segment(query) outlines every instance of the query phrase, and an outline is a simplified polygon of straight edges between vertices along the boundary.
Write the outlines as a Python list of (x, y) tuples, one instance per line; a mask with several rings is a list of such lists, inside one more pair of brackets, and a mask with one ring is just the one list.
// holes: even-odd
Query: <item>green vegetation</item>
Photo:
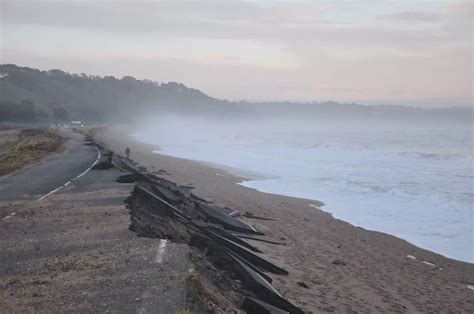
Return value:
[(59, 150), (62, 143), (62, 138), (57, 134), (49, 131), (37, 129), (26, 129), (20, 131), (0, 133), (0, 176), (12, 172), (25, 166), (39, 161), (48, 155)]
[[(77, 120), (94, 121), (127, 120), (129, 116), (156, 110), (184, 110), (188, 112), (223, 103), (223, 102), (210, 97), (195, 89), (189, 88), (179, 83), (159, 83), (148, 80), (138, 80), (130, 76), (126, 76), (120, 79), (110, 76), (101, 77), (82, 74), (72, 74), (59, 70), (42, 71), (26, 67), (21, 67), (10, 64), (0, 65), (0, 121), (27, 121), (38, 118), (35, 113), (31, 118), (31, 112), (38, 113), (42, 112), (53, 119), (60, 120)], [(29, 105), (28, 114), (16, 112), (26, 110), (22, 104), (25, 100)]]
[(19, 103), (15, 103), (10, 101), (6, 101), (0, 102), (0, 121), (4, 121), (29, 122), (35, 121), (37, 118), (37, 114), (35, 106), (33, 102), (29, 100), (24, 100)]
[(35, 69), (7, 64), (0, 66), (0, 121), (43, 122), (51, 122), (73, 120), (80, 120), (90, 124), (96, 122), (101, 123), (130, 122), (135, 117), (150, 117), (156, 114), (195, 115), (224, 119), (241, 118), (245, 120), (275, 117), (284, 121), (297, 120), (313, 120), (319, 118), (325, 121), (329, 119), (342, 120), (349, 118), (354, 119), (389, 122), (393, 120), (419, 122), (427, 119), (437, 123), (444, 121), (472, 123), (472, 108), (425, 109), (401, 106), (366, 106), (353, 103), (321, 102), (296, 103), (292, 102), (267, 102), (263, 103), (231, 102), (210, 97), (200, 91), (175, 82), (159, 83), (148, 80), (138, 80), (130, 76), (126, 76), (120, 79), (112, 76), (103, 77), (83, 74), (72, 74), (59, 70), (42, 71)]

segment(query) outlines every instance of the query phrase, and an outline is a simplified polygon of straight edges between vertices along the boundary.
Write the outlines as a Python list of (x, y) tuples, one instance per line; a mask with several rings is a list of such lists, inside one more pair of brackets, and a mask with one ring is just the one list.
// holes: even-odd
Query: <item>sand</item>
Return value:
[(365, 230), (336, 219), (319, 208), (322, 203), (315, 201), (263, 193), (237, 184), (245, 179), (243, 174), (237, 175), (223, 167), (152, 153), (158, 147), (137, 142), (128, 136), (130, 130), (124, 127), (110, 127), (97, 132), (96, 138), (108, 148), (122, 155), (126, 145), (132, 149), (131, 158), (152, 172), (159, 172), (166, 178), (182, 184), (195, 186), (195, 194), (206, 199), (242, 212), (249, 211), (259, 216), (276, 219), (277, 221), (246, 219), (265, 233), (267, 238), (286, 243), (286, 246), (255, 242), (270, 259), (290, 272), (289, 276), (273, 276), (275, 288), (284, 296), (307, 312), (320, 312), (324, 311), (345, 312), (471, 312), (474, 308), (474, 291), (467, 286), (474, 284), (474, 265), (446, 258), (440, 255), (417, 247), (403, 240), (387, 234)]

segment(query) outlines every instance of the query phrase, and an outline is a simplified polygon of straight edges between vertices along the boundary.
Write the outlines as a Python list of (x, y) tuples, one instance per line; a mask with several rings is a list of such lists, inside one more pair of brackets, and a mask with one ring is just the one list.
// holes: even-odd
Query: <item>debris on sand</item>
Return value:
[(341, 266), (345, 266), (347, 265), (346, 262), (341, 259), (336, 259), (332, 261), (332, 264)]
[(306, 289), (309, 289), (309, 287), (306, 283), (299, 281), (301, 282), (297, 282), (298, 285)]
[[(165, 239), (180, 243), (186, 243), (195, 248), (192, 252), (196, 271), (199, 271), (201, 279), (210, 290), (209, 285), (215, 285), (218, 294), (224, 294), (238, 307), (246, 309), (256, 309), (257, 313), (271, 312), (280, 313), (303, 313), (300, 309), (281, 296), (271, 284), (273, 279), (267, 274), (288, 275), (287, 271), (264, 257), (259, 249), (244, 239), (259, 240), (272, 243), (272, 241), (258, 238), (264, 234), (253, 226), (237, 218), (238, 212), (232, 209), (216, 205), (191, 194), (192, 186), (181, 186), (148, 172), (123, 159), (115, 162), (131, 173), (119, 177), (117, 181), (127, 183), (135, 182), (135, 187), (126, 202), (131, 214), (131, 222), (130, 229), (140, 236)], [(214, 304), (214, 300), (199, 300), (205, 304), (196, 308), (209, 309), (209, 302)], [(247, 211), (246, 215), (258, 219), (270, 219), (256, 216)], [(229, 292), (221, 289), (224, 284)]]
[(253, 213), (248, 211), (247, 211), (242, 215), (247, 218), (263, 220), (276, 221), (275, 219), (263, 217), (257, 216)]

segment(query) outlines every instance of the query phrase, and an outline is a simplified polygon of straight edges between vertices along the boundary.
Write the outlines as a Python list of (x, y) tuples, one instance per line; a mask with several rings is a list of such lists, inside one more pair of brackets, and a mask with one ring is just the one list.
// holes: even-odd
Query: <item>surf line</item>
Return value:
[(46, 194), (39, 198), (38, 201), (40, 201), (49, 196), (53, 194), (63, 188), (68, 186), (71, 182), (81, 177), (91, 170), (99, 161), (101, 157), (101, 155), (100, 151), (96, 145), (97, 154), (98, 152), (97, 158), (92, 165), (85, 170), (80, 174), (64, 184)]

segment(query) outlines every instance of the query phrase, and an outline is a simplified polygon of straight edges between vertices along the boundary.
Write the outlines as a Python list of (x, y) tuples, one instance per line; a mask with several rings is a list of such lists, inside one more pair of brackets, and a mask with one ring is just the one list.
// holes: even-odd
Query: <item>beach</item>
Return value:
[(265, 233), (266, 238), (287, 244), (279, 245), (261, 242), (253, 243), (265, 252), (267, 257), (289, 271), (289, 276), (272, 276), (274, 287), (289, 300), (307, 312), (333, 311), (338, 312), (356, 311), (361, 312), (469, 312), (472, 308), (474, 276), (474, 265), (450, 259), (420, 248), (393, 236), (378, 232), (369, 231), (334, 218), (320, 209), (322, 202), (264, 193), (239, 185), (246, 178), (244, 173), (236, 173), (225, 168), (200, 162), (161, 155), (153, 152), (159, 147), (138, 142), (129, 136), (131, 129), (124, 127), (108, 127), (95, 132), (95, 139), (121, 156), (128, 145), (131, 150), (131, 159), (147, 169), (179, 184), (195, 186), (194, 194), (220, 205), (226, 206), (243, 213), (247, 211), (259, 216), (274, 219), (269, 221), (243, 218)]

